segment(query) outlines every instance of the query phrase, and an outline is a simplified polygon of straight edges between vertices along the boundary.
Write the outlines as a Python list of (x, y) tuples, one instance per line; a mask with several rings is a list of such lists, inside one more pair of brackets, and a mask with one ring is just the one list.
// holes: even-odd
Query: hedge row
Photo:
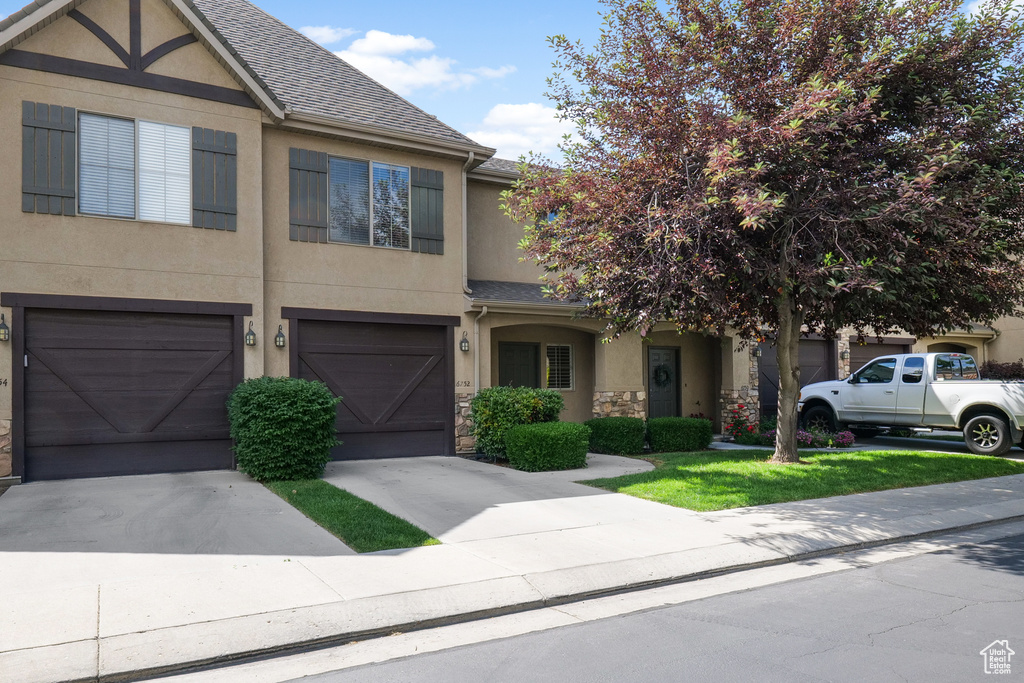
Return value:
[(514, 426), (538, 423), (555, 422), (564, 407), (564, 400), (559, 391), (521, 387), (498, 386), (481, 389), (472, 400), (470, 416), (473, 423), (472, 432), (476, 439), (476, 447), (479, 452), (498, 458), (506, 457), (506, 433)]
[(581, 468), (585, 466), (590, 434), (590, 429), (584, 424), (565, 422), (549, 422), (516, 426), (509, 429), (506, 435), (506, 445), (509, 464), (515, 469), (533, 472)]
[(621, 455), (635, 455), (643, 452), (646, 439), (654, 452), (670, 452), (704, 450), (712, 441), (713, 430), (711, 421), (703, 418), (685, 418), (677, 417), (651, 418), (645, 422), (642, 418), (619, 417), (594, 418), (584, 423), (591, 429), (590, 446), (591, 452)]

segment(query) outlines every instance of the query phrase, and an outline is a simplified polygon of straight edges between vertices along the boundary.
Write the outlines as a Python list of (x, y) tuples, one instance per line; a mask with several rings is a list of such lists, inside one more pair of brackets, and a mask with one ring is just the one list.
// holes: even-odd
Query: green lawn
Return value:
[(905, 451), (817, 451), (801, 453), (801, 459), (808, 464), (777, 465), (767, 462), (772, 452), (756, 450), (659, 454), (654, 470), (644, 473), (580, 482), (593, 486), (695, 511), (709, 511), (949, 482), (1024, 473), (1024, 462), (966, 454)]
[(391, 514), (373, 504), (321, 480), (267, 482), (267, 487), (319, 525), (340, 539), (348, 546), (359, 553), (433, 545), (440, 544), (438, 540), (407, 521)]

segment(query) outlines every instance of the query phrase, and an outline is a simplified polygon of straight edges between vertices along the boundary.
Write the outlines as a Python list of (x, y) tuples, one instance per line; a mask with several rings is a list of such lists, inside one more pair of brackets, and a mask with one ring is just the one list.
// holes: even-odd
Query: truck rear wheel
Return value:
[(1002, 417), (987, 414), (977, 416), (968, 421), (964, 427), (963, 431), (965, 442), (970, 451), (978, 455), (1000, 456), (1008, 452), (1013, 445), (1008, 424)]
[(837, 432), (837, 427), (835, 417), (832, 410), (826, 406), (818, 405), (809, 408), (805, 410), (802, 416), (802, 425), (804, 429), (832, 433)]

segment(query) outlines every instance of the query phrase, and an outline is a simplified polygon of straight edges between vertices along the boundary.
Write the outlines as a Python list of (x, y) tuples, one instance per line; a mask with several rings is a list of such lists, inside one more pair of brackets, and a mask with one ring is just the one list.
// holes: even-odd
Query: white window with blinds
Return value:
[(329, 241), (410, 250), (411, 246), (411, 172), (409, 167), (334, 157), (330, 157), (328, 165), (329, 200), (328, 205)]
[(138, 121), (138, 194), (139, 216), (140, 220), (189, 224), (191, 219), (191, 184), (190, 180), (191, 134), (190, 128)]
[(547, 376), (546, 387), (550, 389), (573, 390), (573, 357), (571, 345), (550, 345), (546, 345), (547, 366)]
[(79, 212), (83, 214), (186, 224), (191, 222), (191, 130), (185, 127), (81, 113), (79, 117)]

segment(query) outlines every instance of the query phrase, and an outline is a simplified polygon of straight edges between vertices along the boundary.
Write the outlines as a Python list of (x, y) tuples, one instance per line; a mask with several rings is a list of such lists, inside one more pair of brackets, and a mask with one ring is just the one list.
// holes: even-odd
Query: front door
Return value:
[(499, 347), (499, 385), (536, 388), (540, 388), (539, 355), (539, 344), (529, 343), (500, 342)]
[(677, 348), (666, 348), (650, 347), (648, 353), (649, 417), (679, 417), (679, 383), (678, 378), (679, 360)]

